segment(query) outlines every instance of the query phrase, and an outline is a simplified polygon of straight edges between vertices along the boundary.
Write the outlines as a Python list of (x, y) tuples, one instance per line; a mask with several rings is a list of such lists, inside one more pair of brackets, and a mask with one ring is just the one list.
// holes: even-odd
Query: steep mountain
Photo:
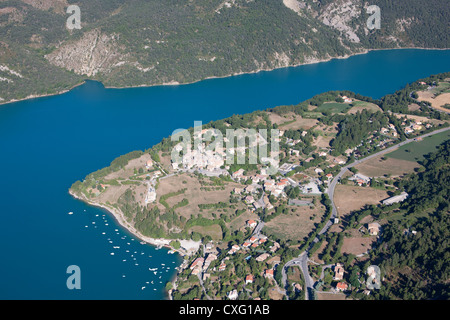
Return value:
[[(447, 0), (411, 1), (374, 0), (369, 3), (361, 0), (192, 0), (188, 1), (166, 0), (0, 0), (0, 102), (63, 91), (87, 78), (102, 81), (105, 85), (118, 87), (193, 82), (201, 79), (309, 63), (335, 57), (342, 57), (376, 48), (418, 47), (450, 48), (448, 32), (450, 11)], [(367, 21), (372, 14), (366, 11), (369, 5), (379, 5), (381, 12), (381, 29), (368, 30)], [(80, 9), (81, 29), (68, 30), (65, 24), (73, 12), (65, 13), (69, 5), (77, 5)]]

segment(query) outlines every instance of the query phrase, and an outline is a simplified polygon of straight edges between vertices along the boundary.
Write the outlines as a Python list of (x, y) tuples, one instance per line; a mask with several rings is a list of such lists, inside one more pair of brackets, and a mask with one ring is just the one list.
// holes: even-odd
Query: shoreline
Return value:
[(0, 100), (0, 107), (6, 105), (24, 101), (53, 96), (61, 95), (66, 93), (69, 92), (77, 87), (84, 85), (86, 82), (86, 80), (83, 80), (83, 81), (71, 87), (71, 88), (60, 91), (53, 93), (46, 94), (40, 95), (33, 95), (33, 94), (21, 99), (15, 99), (5, 102), (1, 102)]
[(0, 107), (6, 105), (28, 100), (59, 95), (66, 93), (81, 85), (85, 84), (87, 80), (101, 82), (105, 89), (120, 89), (143, 88), (162, 86), (177, 86), (193, 84), (201, 81), (215, 79), (221, 79), (235, 76), (255, 74), (262, 72), (268, 72), (281, 69), (298, 67), (308, 65), (329, 62), (336, 59), (343, 60), (355, 56), (369, 53), (373, 51), (402, 50), (410, 49), (419, 50), (434, 50), (441, 51), (450, 50), (450, 48), (431, 48), (409, 47), (400, 47), (397, 48), (362, 49), (364, 50), (350, 54), (322, 59), (315, 59), (302, 63), (279, 67), (273, 68), (261, 69), (245, 72), (237, 72), (223, 76), (211, 76), (194, 81), (181, 83), (175, 80), (165, 83), (136, 85), (119, 87), (111, 86), (106, 86), (100, 81), (93, 79), (88, 79), (88, 78), (68, 89), (53, 93), (41, 95), (30, 95), (21, 99), (14, 99), (9, 101), (3, 102), (0, 101)]
[[(98, 203), (87, 199), (83, 196), (76, 195), (72, 190), (69, 190), (69, 194), (74, 198), (95, 207), (100, 208), (105, 210), (113, 216), (120, 226), (124, 228), (129, 232), (140, 240), (157, 247), (165, 247), (172, 250), (177, 253), (182, 257), (197, 252), (202, 242), (196, 242), (192, 240), (170, 239), (162, 239), (164, 238), (157, 239), (145, 236), (136, 229), (136, 228), (126, 221), (124, 214), (118, 209), (109, 207), (103, 204)], [(171, 246), (170, 242), (174, 240), (179, 241), (181, 245), (181, 249), (176, 249)]]

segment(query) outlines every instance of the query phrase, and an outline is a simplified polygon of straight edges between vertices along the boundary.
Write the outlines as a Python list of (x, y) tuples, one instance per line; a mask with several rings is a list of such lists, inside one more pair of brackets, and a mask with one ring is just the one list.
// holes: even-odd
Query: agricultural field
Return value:
[(313, 110), (316, 112), (322, 112), (341, 113), (345, 113), (352, 107), (348, 104), (344, 103), (331, 102), (328, 102), (324, 103), (315, 109)]
[(386, 157), (415, 162), (423, 160), (425, 155), (431, 152), (436, 151), (436, 147), (443, 143), (446, 140), (450, 139), (450, 131), (447, 131), (431, 136), (425, 138), (421, 141), (413, 142), (409, 144), (405, 145), (390, 153), (386, 155)]
[(352, 102), (352, 106), (348, 111), (347, 113), (352, 114), (354, 114), (363, 110), (368, 110), (372, 112), (382, 111), (382, 109), (378, 106), (372, 103), (367, 102), (363, 101), (356, 101)]
[(389, 196), (386, 191), (372, 188), (368, 187), (364, 187), (344, 185), (338, 185), (335, 190), (335, 194), (334, 201), (338, 211), (339, 216), (344, 216), (348, 214), (353, 211), (361, 209), (364, 205), (369, 204), (379, 204), (380, 201), (390, 197)]
[(347, 296), (343, 293), (325, 292), (318, 292), (317, 295), (317, 299), (320, 300), (346, 300)]
[[(288, 206), (289, 210), (289, 213), (280, 215), (265, 224), (263, 232), (269, 236), (271, 235), (276, 239), (287, 239), (295, 241), (303, 240), (314, 228), (314, 223), (319, 223), (325, 210), (324, 205), (319, 204), (314, 207), (304, 206)], [(294, 211), (290, 212), (292, 208)]]
[(362, 255), (369, 251), (372, 245), (372, 243), (376, 241), (376, 237), (374, 236), (368, 237), (370, 236), (355, 236), (357, 237), (344, 238), (344, 240), (343, 244), (341, 248), (341, 253), (344, 254), (352, 254), (356, 256)]
[[(184, 199), (189, 199), (189, 204), (176, 211), (187, 219), (192, 215), (196, 216), (200, 213), (206, 218), (211, 219), (213, 218), (212, 213), (216, 213), (218, 216), (222, 213), (232, 213), (236, 210), (229, 207), (222, 209), (199, 209), (199, 204), (215, 204), (221, 202), (229, 203), (231, 191), (236, 187), (240, 186), (238, 183), (226, 182), (223, 187), (208, 187), (210, 191), (202, 191), (201, 187), (204, 188), (198, 178), (190, 174), (182, 174), (163, 179), (161, 180), (157, 189), (157, 197), (156, 202), (162, 211), (164, 208), (160, 201), (162, 196), (179, 192), (181, 190), (185, 189), (184, 192), (174, 196), (169, 197), (165, 200), (169, 207), (172, 207), (179, 203)], [(245, 206), (241, 203), (237, 203), (236, 206), (242, 209)], [(209, 178), (205, 178), (205, 182), (209, 180)]]
[(394, 177), (402, 176), (406, 174), (413, 173), (415, 169), (420, 166), (414, 161), (410, 161), (387, 157), (384, 155), (380, 155), (355, 166), (356, 169), (361, 173), (369, 177), (380, 177), (390, 175)]
[(437, 86), (425, 91), (421, 91), (417, 92), (418, 96), (418, 101), (426, 101), (431, 103), (432, 107), (440, 111), (449, 112), (447, 108), (446, 110), (443, 106), (450, 103), (450, 82), (440, 82)]

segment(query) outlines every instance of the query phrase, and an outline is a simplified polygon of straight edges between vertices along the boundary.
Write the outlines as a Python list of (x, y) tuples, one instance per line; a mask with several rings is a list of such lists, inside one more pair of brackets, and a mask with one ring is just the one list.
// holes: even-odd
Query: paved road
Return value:
[[(393, 146), (376, 153), (368, 156), (362, 159), (357, 160), (350, 164), (342, 168), (338, 175), (334, 177), (328, 188), (327, 192), (332, 204), (332, 211), (331, 218), (318, 234), (321, 235), (328, 231), (334, 220), (337, 216), (337, 209), (334, 202), (334, 192), (337, 184), (348, 169), (366, 161), (386, 153), (393, 151), (398, 148), (414, 141), (418, 138), (423, 138), (443, 132), (450, 130), (450, 126), (446, 128), (442, 128), (415, 138), (408, 139)], [(282, 272), (282, 283), (286, 289), (287, 285), (286, 268), (292, 265), (299, 265), (305, 280), (305, 286), (307, 289), (307, 293), (305, 297), (306, 300), (311, 299), (313, 292), (313, 281), (309, 274), (308, 267), (307, 268), (308, 247), (300, 256), (289, 261), (284, 266)], [(318, 238), (316, 237), (311, 245), (317, 242)]]
[(260, 221), (258, 225), (257, 225), (253, 231), (253, 235), (258, 235), (261, 231), (265, 224), (263, 221)]
[(300, 256), (289, 261), (285, 264), (282, 270), (282, 282), (284, 286), (284, 287), (287, 291), (287, 276), (286, 271), (288, 267), (295, 265), (299, 266), (304, 276), (305, 282), (305, 287), (307, 288), (307, 292), (305, 296), (305, 300), (307, 300), (311, 299), (312, 289), (314, 283), (312, 278), (311, 278), (309, 274), (307, 262), (308, 262), (308, 256), (307, 251), (304, 251)]

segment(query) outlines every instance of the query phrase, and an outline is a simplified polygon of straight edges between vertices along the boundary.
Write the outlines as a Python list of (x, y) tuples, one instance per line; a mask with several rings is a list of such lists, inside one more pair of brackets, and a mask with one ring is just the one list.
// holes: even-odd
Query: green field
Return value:
[(375, 104), (363, 101), (353, 101), (351, 104), (352, 107), (357, 107), (366, 109), (373, 112), (381, 111), (381, 109), (376, 105)]
[(324, 103), (320, 106), (317, 108), (313, 110), (316, 112), (324, 112), (329, 111), (333, 113), (344, 113), (348, 111), (351, 107), (350, 108), (349, 104), (341, 103), (329, 102), (331, 103)]
[(432, 93), (436, 96), (440, 95), (438, 94), (446, 93), (450, 92), (450, 83), (448, 82), (440, 82), (437, 87), (431, 90)]
[(423, 156), (431, 152), (435, 151), (437, 146), (441, 144), (446, 140), (450, 139), (450, 130), (426, 138), (421, 141), (417, 142), (413, 142), (403, 146), (396, 150), (386, 155), (387, 157), (411, 161), (418, 161), (423, 160)]

